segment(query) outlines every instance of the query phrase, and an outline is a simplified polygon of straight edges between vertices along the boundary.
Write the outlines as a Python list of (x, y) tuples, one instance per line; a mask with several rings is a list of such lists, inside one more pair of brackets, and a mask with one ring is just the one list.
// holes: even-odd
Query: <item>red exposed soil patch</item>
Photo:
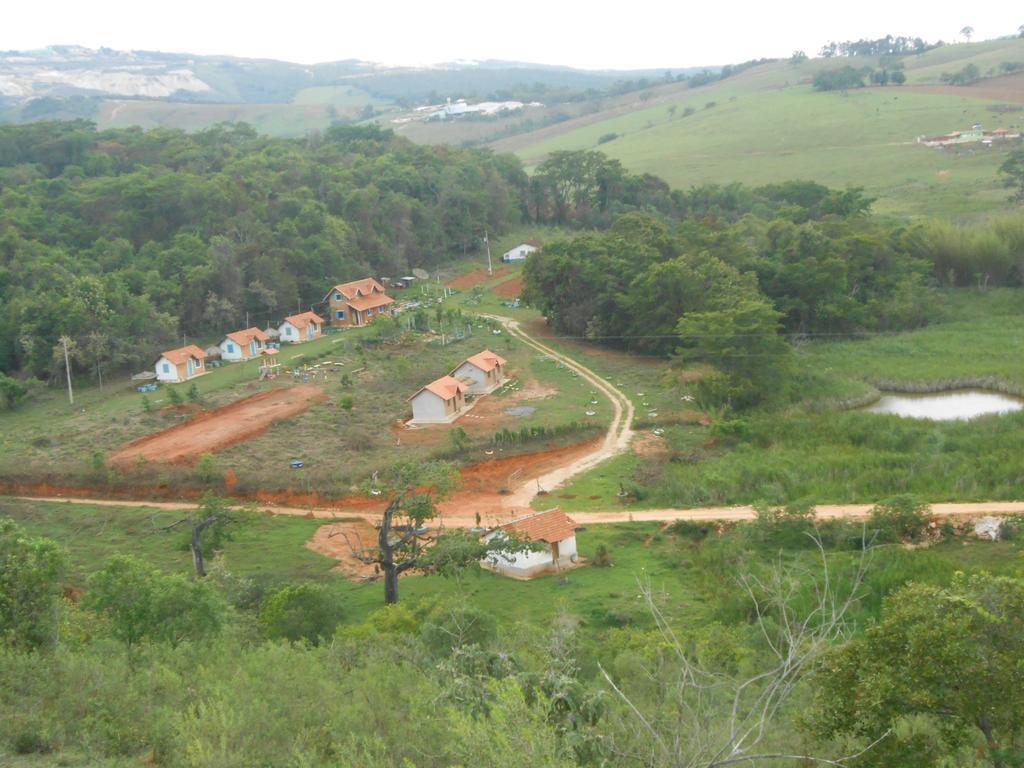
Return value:
[(214, 410), (202, 413), (181, 424), (129, 443), (112, 455), (110, 460), (113, 465), (128, 465), (140, 456), (150, 461), (163, 462), (185, 462), (204, 453), (215, 451), (252, 438), (267, 430), (275, 421), (291, 417), (306, 410), (316, 402), (323, 400), (326, 396), (318, 387), (300, 385), (274, 389), (251, 396)]
[(500, 278), (508, 273), (509, 268), (506, 266), (495, 269), (492, 275), (488, 275), (487, 270), (483, 268), (459, 275), (446, 282), (449, 287), (463, 290), (470, 289), (495, 278)]
[(354, 520), (322, 525), (306, 543), (307, 548), (338, 561), (338, 565), (333, 569), (342, 573), (348, 578), (354, 580), (366, 580), (375, 578), (379, 574), (376, 566), (364, 563), (354, 556), (353, 551), (375, 546), (378, 533), (375, 527), (365, 520)]
[(493, 289), (496, 294), (504, 298), (515, 298), (521, 296), (523, 285), (523, 281), (521, 277), (514, 277), (498, 285)]

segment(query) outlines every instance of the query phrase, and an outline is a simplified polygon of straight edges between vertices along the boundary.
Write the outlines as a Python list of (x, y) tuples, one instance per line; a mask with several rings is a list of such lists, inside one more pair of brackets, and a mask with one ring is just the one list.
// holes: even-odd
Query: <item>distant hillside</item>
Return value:
[[(901, 59), (907, 84), (820, 93), (810, 82), (820, 72), (849, 65), (878, 68), (882, 61), (866, 57), (774, 62), (755, 67), (730, 78), (695, 88), (677, 82), (603, 101), (597, 110), (580, 110), (562, 120), (519, 133), (513, 117), (500, 126), (508, 135), (488, 142), (494, 150), (515, 152), (530, 166), (555, 150), (598, 149), (623, 162), (631, 171), (656, 173), (677, 187), (738, 181), (760, 184), (795, 178), (811, 179), (830, 186), (860, 185), (879, 200), (875, 209), (899, 215), (978, 216), (1006, 206), (1006, 193), (998, 184), (997, 171), (1008, 148), (963, 145), (954, 150), (928, 149), (916, 143), (916, 137), (964, 129), (976, 124), (1021, 128), (1024, 120), (1024, 39), (945, 46)], [(945, 85), (942, 74), (959, 72), (969, 65), (976, 67), (978, 80), (966, 86)], [(436, 126), (430, 140), (442, 140)], [(487, 140), (479, 134), (461, 139)], [(470, 127), (452, 128), (468, 134)]]
[[(224, 121), (248, 122), (264, 133), (298, 136), (341, 122), (353, 122), (449, 99), (541, 100), (549, 104), (585, 100), (628, 81), (628, 88), (642, 87), (646, 80), (663, 77), (664, 72), (586, 71), (565, 67), (503, 61), (457, 62), (422, 68), (384, 66), (354, 59), (308, 66), (281, 61), (140, 51), (96, 50), (75, 46), (57, 46), (37, 51), (0, 53), (0, 121), (26, 122), (44, 119), (89, 118), (103, 127), (162, 126), (193, 130)], [(676, 74), (694, 70), (675, 70)]]

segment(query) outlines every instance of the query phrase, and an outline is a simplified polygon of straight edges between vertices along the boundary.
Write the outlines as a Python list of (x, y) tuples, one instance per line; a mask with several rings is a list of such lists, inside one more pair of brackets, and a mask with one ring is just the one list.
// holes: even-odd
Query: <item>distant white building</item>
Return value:
[(480, 564), (485, 568), (513, 578), (528, 579), (547, 572), (555, 572), (577, 566), (579, 560), (576, 543), (575, 531), (577, 524), (557, 507), (549, 510), (528, 515), (488, 532), (484, 537), (485, 544), (505, 536), (523, 537), (532, 542), (542, 542), (543, 548), (538, 551), (531, 551), (508, 555), (494, 551)]
[(538, 250), (542, 245), (539, 241), (533, 240), (528, 240), (516, 246), (503, 254), (501, 258), (502, 262), (525, 261), (530, 254)]

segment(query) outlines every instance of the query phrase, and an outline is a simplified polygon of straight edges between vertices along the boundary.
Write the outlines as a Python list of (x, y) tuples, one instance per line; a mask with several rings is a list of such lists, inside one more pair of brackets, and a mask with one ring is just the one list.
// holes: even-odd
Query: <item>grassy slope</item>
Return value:
[(131, 100), (107, 100), (101, 103), (96, 120), (100, 128), (117, 128), (137, 125), (145, 128), (160, 127), (178, 128), (190, 131), (199, 130), (221, 122), (247, 122), (260, 132), (280, 136), (303, 136), (311, 131), (324, 129), (340, 118), (354, 118), (368, 104), (385, 111), (391, 103), (376, 98), (354, 86), (324, 86), (307, 88), (298, 92), (291, 104), (207, 103)]
[[(907, 88), (871, 88), (843, 94), (814, 92), (809, 83), (817, 71), (847, 63), (816, 59), (797, 66), (784, 62), (760, 66), (725, 81), (658, 99), (654, 107), (638, 101), (634, 110), (598, 120), (593, 116), (494, 143), (495, 149), (516, 151), (529, 165), (537, 162), (552, 150), (596, 148), (600, 136), (616, 132), (620, 137), (599, 147), (634, 171), (657, 173), (674, 186), (737, 181), (758, 184), (806, 177), (832, 186), (861, 185), (880, 198), (877, 211), (902, 215), (938, 214), (952, 216), (981, 213), (1005, 205), (1005, 194), (996, 181), (996, 169), (1004, 156), (1000, 150), (947, 152), (927, 149), (913, 143), (918, 135), (941, 133), (977, 122), (991, 123), (995, 117), (987, 109), (994, 99), (976, 96), (970, 87), (951, 93), (917, 93)], [(1024, 61), (1024, 39), (948, 47), (906, 60), (908, 79), (911, 83), (935, 83), (942, 72), (960, 68), (971, 60), (985, 71), (1003, 61)], [(699, 111), (687, 118), (680, 116), (687, 106)], [(874, 65), (872, 60), (857, 60), (856, 65)], [(667, 109), (676, 106), (675, 117)]]
[[(706, 549), (661, 531), (659, 523), (628, 523), (585, 528), (577, 536), (582, 557), (591, 559), (602, 544), (612, 554), (613, 568), (582, 567), (561, 578), (550, 575), (524, 583), (485, 572), (456, 579), (415, 576), (401, 580), (400, 597), (412, 606), (444, 597), (459, 597), (494, 615), (507, 632), (524, 623), (546, 625), (564, 611), (581, 618), (586, 632), (624, 624), (651, 625), (638, 594), (638, 580), (644, 580), (667, 598), (666, 609), (691, 627), (707, 626), (725, 608), (717, 601), (715, 572), (736, 566), (728, 549)], [(79, 587), (114, 553), (139, 555), (162, 570), (187, 573), (192, 563), (181, 537), (153, 531), (153, 526), (175, 520), (174, 512), (139, 508), (109, 508), (20, 501), (0, 501), (0, 514), (18, 520), (31, 534), (51, 537), (68, 549), (71, 568), (69, 583)], [(232, 574), (254, 578), (266, 586), (281, 582), (314, 580), (334, 584), (346, 606), (345, 623), (358, 623), (383, 603), (381, 583), (354, 584), (330, 570), (334, 562), (305, 548), (304, 543), (321, 521), (253, 514), (223, 547), (224, 564)], [(978, 542), (968, 546), (956, 541), (912, 553), (893, 547), (879, 550), (873, 568), (871, 605), (876, 606), (880, 596), (912, 577), (941, 583), (950, 579), (954, 570), (1012, 573), (1019, 568), (1019, 547), (1013, 542)], [(751, 570), (778, 557), (778, 547), (770, 546), (743, 567)], [(789, 549), (786, 558), (815, 557), (812, 552)]]

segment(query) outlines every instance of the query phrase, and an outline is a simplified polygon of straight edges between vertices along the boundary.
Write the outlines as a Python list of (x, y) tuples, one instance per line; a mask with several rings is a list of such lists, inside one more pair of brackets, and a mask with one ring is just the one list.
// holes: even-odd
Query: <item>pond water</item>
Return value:
[(869, 412), (893, 414), (905, 417), (943, 421), (956, 420), (966, 420), (985, 415), (1002, 414), (1021, 410), (1024, 406), (1024, 399), (992, 391), (972, 389), (920, 394), (882, 392), (881, 399), (862, 409)]

